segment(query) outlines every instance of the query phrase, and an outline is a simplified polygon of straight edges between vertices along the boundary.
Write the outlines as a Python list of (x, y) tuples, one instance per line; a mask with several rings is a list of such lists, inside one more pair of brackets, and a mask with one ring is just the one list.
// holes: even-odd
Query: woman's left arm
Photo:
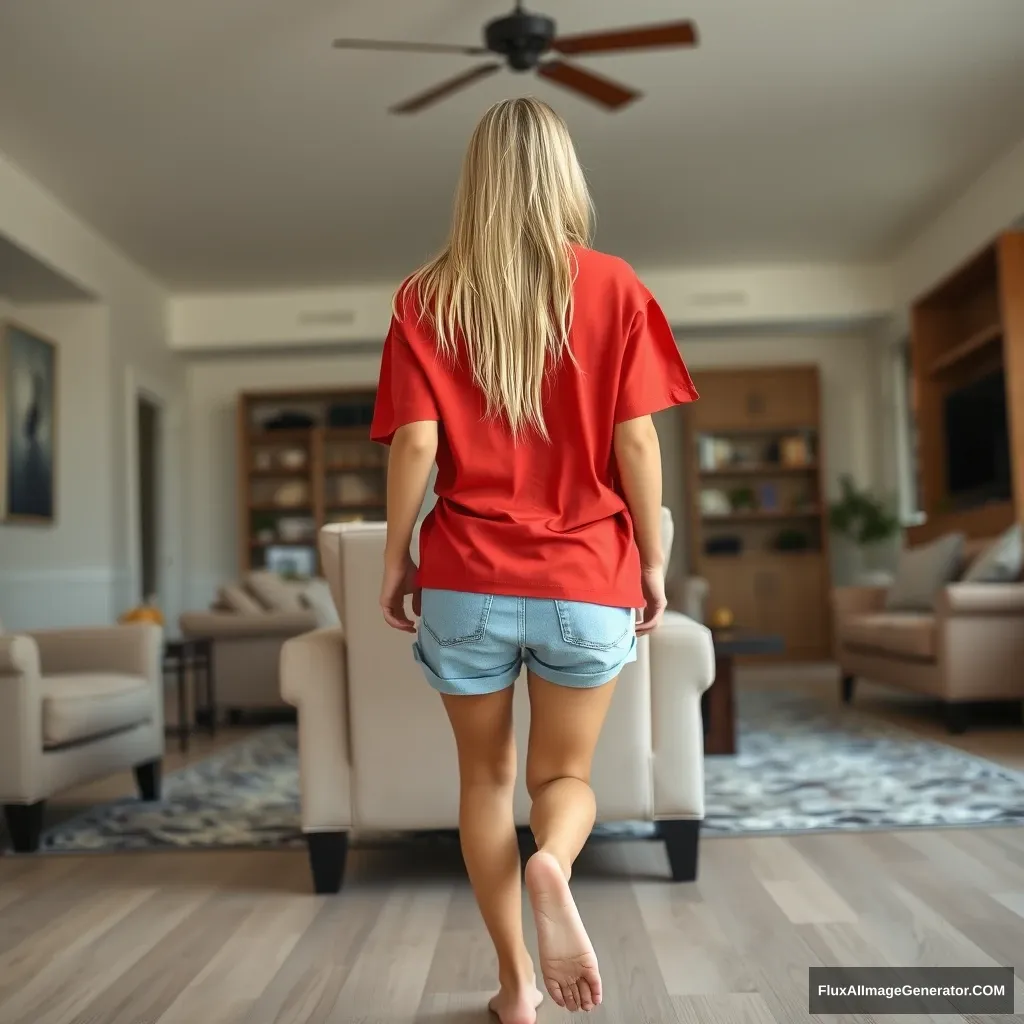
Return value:
[(396, 430), (392, 439), (388, 468), (387, 491), (387, 531), (384, 572), (380, 603), (385, 619), (391, 627), (414, 634), (416, 627), (405, 611), (404, 597), (412, 592), (414, 599), (414, 613), (419, 614), (418, 592), (414, 586), (416, 568), (411, 558), (410, 547), (415, 523), (423, 502), (431, 470), (435, 462), (438, 443), (438, 423), (434, 420), (423, 420), (405, 424)]

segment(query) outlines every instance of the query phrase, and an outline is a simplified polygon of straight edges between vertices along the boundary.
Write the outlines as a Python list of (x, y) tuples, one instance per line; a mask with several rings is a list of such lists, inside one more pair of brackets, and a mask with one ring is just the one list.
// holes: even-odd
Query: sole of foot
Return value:
[(537, 1024), (537, 1009), (543, 1001), (543, 994), (533, 985), (517, 991), (502, 989), (488, 1002), (488, 1009), (497, 1016), (501, 1024)]
[(526, 865), (525, 880), (537, 929), (541, 976), (547, 990), (556, 1004), (570, 1011), (589, 1011), (602, 1002), (602, 987), (596, 954), (576, 907), (567, 881), (559, 863), (551, 854), (540, 851), (532, 856)]

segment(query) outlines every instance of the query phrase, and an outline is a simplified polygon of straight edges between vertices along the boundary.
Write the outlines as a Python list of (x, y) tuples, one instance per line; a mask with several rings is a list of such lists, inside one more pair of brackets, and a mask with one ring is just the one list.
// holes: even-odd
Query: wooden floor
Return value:
[[(79, 857), (0, 858), (0, 1024), (390, 1024), (488, 1021), (484, 1005), (494, 980), (493, 959), (457, 855), (442, 851), (356, 850), (351, 853), (348, 885), (339, 897), (310, 896), (307, 864), (302, 851), (170, 853)], [(583, 852), (575, 879), (577, 898), (601, 958), (607, 1000), (589, 1019), (620, 1024), (679, 1022), (793, 1023), (807, 1019), (807, 968), (814, 965), (971, 966), (1011, 965), (1024, 975), (1024, 828), (705, 840), (702, 844), (699, 882), (684, 886), (668, 882), (665, 852), (656, 842), (604, 842)], [(957, 744), (1020, 766), (1024, 730), (983, 729), (956, 739)], [(865, 692), (864, 707), (928, 734), (928, 714)], [(130, 775), (65, 795), (58, 813), (128, 790)], [(820, 674), (745, 672), (745, 686), (825, 686)], [(240, 734), (195, 743), (192, 760)], [(540, 1009), (542, 1023), (565, 1018), (549, 1002)], [(892, 1017), (893, 1024), (957, 1018)], [(891, 1020), (879, 1015), (830, 1019), (866, 1022)], [(1024, 985), (1018, 980), (1017, 1020), (1024, 1009)], [(169, 771), (183, 759), (171, 752)]]

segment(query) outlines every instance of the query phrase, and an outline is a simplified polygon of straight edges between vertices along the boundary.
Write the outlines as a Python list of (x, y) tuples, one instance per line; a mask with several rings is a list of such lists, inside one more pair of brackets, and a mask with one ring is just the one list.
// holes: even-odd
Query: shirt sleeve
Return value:
[(440, 419), (435, 397), (426, 373), (404, 335), (401, 324), (393, 318), (385, 341), (373, 418), (370, 433), (371, 439), (390, 446), (397, 429), (412, 422)]
[(615, 414), (616, 423), (648, 415), (678, 404), (695, 401), (699, 396), (678, 349), (671, 328), (655, 298), (648, 296), (645, 306), (635, 315), (625, 346), (621, 368)]

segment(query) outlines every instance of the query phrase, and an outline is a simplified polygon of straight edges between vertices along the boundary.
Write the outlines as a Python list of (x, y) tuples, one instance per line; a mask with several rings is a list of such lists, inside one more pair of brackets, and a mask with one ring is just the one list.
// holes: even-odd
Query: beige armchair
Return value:
[(0, 795), (13, 848), (20, 853), (37, 850), (42, 830), (45, 801), (60, 790), (132, 767), (143, 799), (158, 800), (164, 742), (161, 661), (162, 629), (152, 625), (125, 626), (0, 635)]
[[(384, 524), (327, 526), (321, 533), (321, 557), (343, 625), (287, 641), (281, 655), (282, 696), (298, 709), (302, 826), (307, 838), (316, 892), (337, 891), (342, 882), (349, 832), (455, 829), (458, 821), (459, 784), (454, 743), (440, 700), (424, 681), (410, 654), (411, 639), (386, 627), (375, 599), (385, 540)], [(674, 880), (696, 878), (699, 825), (704, 813), (702, 695), (714, 678), (714, 656), (709, 630), (681, 614), (669, 613), (660, 631), (639, 641), (637, 661), (624, 668), (596, 755), (592, 776), (600, 821), (658, 821)], [(530, 718), (526, 689), (520, 680), (516, 695), (516, 728), (520, 753), (525, 751)], [(515, 816), (520, 827), (528, 824), (529, 804), (521, 770), (515, 797)], [(671, 517), (666, 514), (667, 550), (671, 549)]]
[[(852, 702), (857, 677), (925, 695), (942, 702), (947, 728), (952, 733), (963, 733), (968, 726), (968, 705), (979, 701), (1024, 701), (1024, 581), (1001, 583), (954, 582), (942, 588), (932, 612), (886, 611), (887, 588), (864, 586), (837, 587), (833, 592), (835, 656), (840, 671), (841, 699)], [(986, 542), (974, 542), (968, 546), (967, 564), (983, 550)]]

